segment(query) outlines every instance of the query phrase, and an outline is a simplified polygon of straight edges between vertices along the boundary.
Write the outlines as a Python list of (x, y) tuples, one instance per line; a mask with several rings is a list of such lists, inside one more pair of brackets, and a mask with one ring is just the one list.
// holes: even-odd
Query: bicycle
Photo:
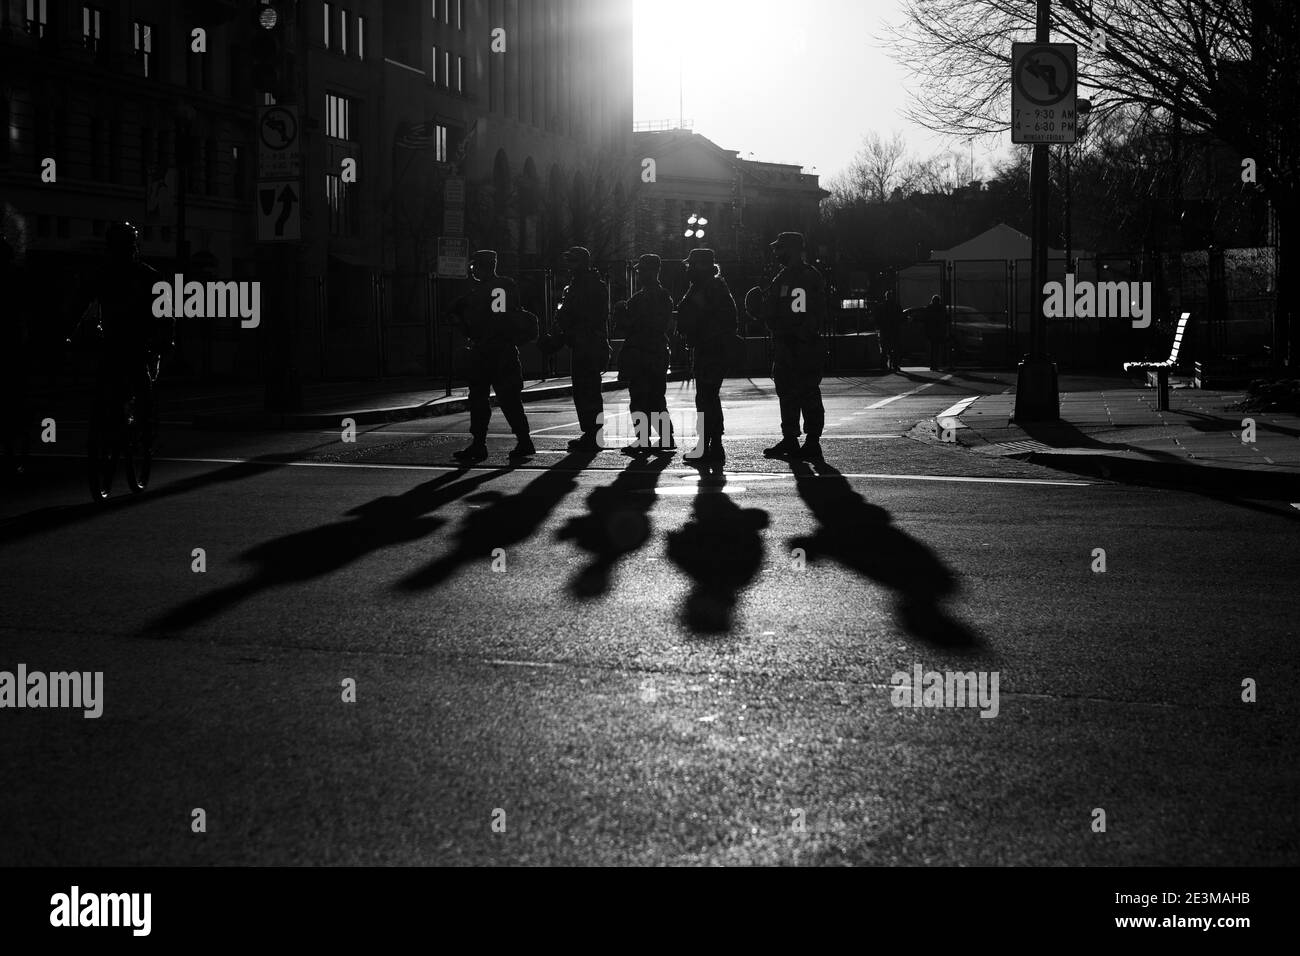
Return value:
[[(102, 501), (109, 498), (120, 460), (123, 466), (127, 484), (132, 493), (143, 492), (148, 485), (152, 470), (154, 421), (143, 421), (138, 411), (140, 377), (128, 370), (129, 366), (122, 362), (109, 370), (101, 371), (89, 417), (86, 459), (86, 476), (92, 500)], [(71, 345), (82, 336), (83, 328), (89, 325), (89, 337), (103, 346), (102, 311), (98, 302), (93, 300), (65, 344)], [(145, 369), (150, 389), (157, 380), (162, 355), (154, 353), (147, 356)]]
[[(140, 397), (131, 376), (118, 372), (106, 390), (106, 400), (97, 402), (91, 414), (87, 444), (87, 477), (92, 499), (102, 501), (109, 497), (120, 459), (123, 466), (127, 486), (134, 495), (147, 489), (152, 469), (154, 429), (152, 421), (144, 421), (138, 411)], [(159, 361), (155, 358), (149, 362), (146, 372), (152, 385), (157, 379)]]

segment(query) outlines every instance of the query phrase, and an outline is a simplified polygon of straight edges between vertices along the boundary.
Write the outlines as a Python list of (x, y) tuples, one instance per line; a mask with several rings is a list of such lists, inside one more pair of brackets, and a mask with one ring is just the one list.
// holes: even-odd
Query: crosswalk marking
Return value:
[(949, 373), (944, 375), (939, 379), (925, 384), (900, 394), (888, 397), (866, 407), (868, 410), (872, 410), (884, 407), (897, 400), (916, 394), (937, 384), (939, 384), (952, 378), (953, 374)]

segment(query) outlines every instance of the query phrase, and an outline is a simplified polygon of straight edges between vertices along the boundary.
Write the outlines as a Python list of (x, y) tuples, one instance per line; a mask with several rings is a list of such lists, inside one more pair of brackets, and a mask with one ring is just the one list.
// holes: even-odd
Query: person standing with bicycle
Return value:
[[(163, 355), (174, 347), (175, 320), (171, 318), (156, 318), (153, 309), (153, 287), (160, 274), (140, 258), (139, 232), (130, 222), (113, 222), (105, 232), (105, 261), (102, 271), (91, 280), (80, 299), (87, 304), (73, 333), (75, 337), (89, 319), (94, 319), (93, 333), (101, 347), (90, 433), (92, 472), (98, 467), (93, 461), (106, 451), (97, 447), (110, 427), (119, 422), (137, 430), (139, 441), (134, 451), (144, 463), (144, 473), (131, 478), (138, 491), (146, 483), (156, 427), (156, 404), (153, 390)], [(102, 498), (111, 479), (111, 455), (108, 473), (100, 479), (92, 477), (92, 487)]]
[(98, 329), (103, 348), (97, 381), (97, 410), (104, 411), (110, 400), (134, 401), (134, 418), (141, 423), (147, 441), (152, 441), (156, 412), (153, 389), (162, 355), (174, 347), (175, 319), (155, 318), (153, 311), (153, 287), (160, 274), (140, 258), (139, 232), (131, 222), (113, 222), (105, 232), (106, 261), (102, 272), (91, 283), (86, 299), (98, 304)]

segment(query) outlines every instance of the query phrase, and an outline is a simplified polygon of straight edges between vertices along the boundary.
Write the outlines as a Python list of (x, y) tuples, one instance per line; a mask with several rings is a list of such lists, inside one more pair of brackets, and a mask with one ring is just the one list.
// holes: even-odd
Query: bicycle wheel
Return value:
[(109, 496), (119, 457), (118, 443), (113, 430), (105, 426), (103, 422), (93, 422), (88, 439), (87, 460), (87, 475), (92, 499), (102, 501)]
[(137, 425), (131, 425), (127, 430), (124, 452), (125, 469), (128, 486), (133, 493), (139, 493), (147, 487), (151, 473), (153, 448), (151, 435)]

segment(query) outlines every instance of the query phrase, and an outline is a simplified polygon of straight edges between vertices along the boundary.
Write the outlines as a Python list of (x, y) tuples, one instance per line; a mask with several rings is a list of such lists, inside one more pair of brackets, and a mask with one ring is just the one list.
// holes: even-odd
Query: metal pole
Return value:
[[(1059, 420), (1059, 399), (1056, 368), (1046, 355), (1043, 321), (1043, 288), (1048, 273), (1047, 234), (1049, 189), (1048, 178), (1048, 146), (1044, 143), (1035, 143), (1032, 148), (1030, 175), (1031, 207), (1031, 269), (1029, 297), (1030, 315), (1030, 353), (1019, 365), (1014, 418), (1017, 422)], [(1036, 42), (1041, 44), (1050, 42), (1050, 0), (1037, 0)]]

